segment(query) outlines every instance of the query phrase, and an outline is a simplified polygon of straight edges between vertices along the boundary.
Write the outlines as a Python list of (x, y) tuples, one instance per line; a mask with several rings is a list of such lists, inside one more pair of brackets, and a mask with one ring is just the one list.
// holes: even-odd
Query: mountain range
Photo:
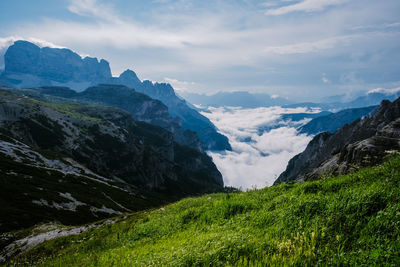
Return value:
[(361, 108), (369, 106), (379, 105), (381, 101), (386, 100), (393, 101), (400, 97), (400, 90), (393, 92), (378, 92), (380, 91), (367, 92), (365, 95), (359, 96), (353, 100), (340, 102), (320, 102), (322, 103), (308, 102), (295, 103), (286, 105), (283, 106), (289, 108), (305, 107), (310, 109), (313, 108), (319, 108), (323, 110), (332, 111), (336, 112), (345, 109), (357, 108)]
[(196, 105), (209, 106), (219, 107), (224, 106), (230, 106), (248, 108), (253, 108), (269, 106), (279, 106), (284, 105), (292, 103), (286, 99), (277, 96), (273, 96), (266, 94), (256, 93), (252, 93), (245, 91), (238, 91), (234, 92), (219, 92), (215, 94), (211, 95), (200, 94), (185, 92), (179, 94), (191, 103)]
[(28, 88), (46, 86), (61, 86), (68, 87), (76, 91), (82, 91), (89, 87), (105, 83), (123, 85), (161, 101), (166, 105), (171, 116), (180, 118), (183, 128), (194, 131), (197, 133), (202, 143), (203, 148), (209, 150), (230, 150), (231, 148), (227, 138), (217, 132), (216, 128), (210, 121), (195, 110), (189, 107), (187, 103), (176, 95), (171, 85), (164, 83), (156, 83), (146, 80), (142, 82), (132, 70), (127, 70), (118, 77), (112, 77), (109, 64), (106, 60), (88, 57), (83, 58), (76, 53), (68, 49), (53, 48), (45, 47), (41, 48), (32, 43), (25, 41), (17, 41), (8, 48), (4, 56), (5, 64), (5, 69), (0, 78), (0, 84), (7, 86), (19, 88)]
[(251, 108), (277, 106), (282, 106), (286, 108), (296, 108), (300, 107), (304, 108), (313, 109), (319, 108), (323, 111), (337, 112), (344, 109), (361, 108), (369, 106), (379, 105), (382, 100), (388, 100), (393, 101), (399, 97), (400, 97), (400, 90), (389, 92), (377, 89), (349, 100), (343, 96), (333, 96), (324, 98), (324, 101), (320, 102), (298, 102), (274, 95), (246, 92), (248, 91), (226, 92), (221, 92), (211, 95), (199, 94), (188, 92), (181, 92), (180, 95), (194, 105), (220, 107), (225, 106), (229, 106), (247, 108)]

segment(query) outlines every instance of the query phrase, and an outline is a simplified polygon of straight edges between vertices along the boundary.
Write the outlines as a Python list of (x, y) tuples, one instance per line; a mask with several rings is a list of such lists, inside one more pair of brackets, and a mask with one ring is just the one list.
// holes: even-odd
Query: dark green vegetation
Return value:
[(15, 259), (11, 263), (26, 263), (42, 266), (223, 266), (308, 265), (381, 265), (394, 266), (400, 264), (400, 157), (396, 157), (379, 166), (364, 168), (354, 173), (301, 184), (282, 184), (273, 187), (245, 192), (212, 194), (196, 198), (188, 198), (162, 208), (145, 212), (134, 213), (114, 224), (92, 230), (80, 235), (61, 238), (44, 243)]
[[(186, 130), (182, 127), (180, 119), (171, 117), (168, 108), (161, 102), (151, 98), (143, 93), (139, 93), (132, 89), (122, 85), (105, 84), (89, 87), (85, 91), (78, 93), (67, 87), (44, 87), (29, 89), (15, 89), (7, 88), (14, 94), (26, 96), (44, 102), (51, 102), (45, 104), (61, 112), (69, 112), (67, 113), (74, 116), (82, 117), (81, 113), (76, 111), (78, 105), (70, 105), (71, 102), (84, 105), (109, 106), (124, 110), (130, 114), (134, 120), (146, 122), (155, 125), (159, 126), (173, 133), (175, 141), (183, 145), (187, 145), (197, 149), (201, 150), (202, 145), (196, 133), (190, 130)], [(87, 115), (85, 119), (90, 119)]]
[(58, 222), (66, 225), (86, 223), (127, 212), (137, 211), (170, 203), (183, 197), (223, 191), (222, 177), (209, 156), (194, 148), (178, 144), (174, 141), (172, 133), (158, 126), (134, 120), (128, 112), (112, 107), (53, 102), (48, 102), (10, 93), (10, 91), (0, 90), (0, 233), (32, 226), (40, 222)]
[[(0, 232), (4, 232), (29, 227), (36, 223), (57, 221), (65, 225), (81, 224), (129, 211), (136, 211), (169, 202), (165, 196), (133, 188), (114, 181), (103, 182), (95, 178), (91, 179), (82, 175), (66, 174), (57, 170), (51, 170), (17, 162), (9, 158), (0, 156)], [(75, 201), (61, 194), (69, 194)], [(105, 207), (110, 210), (101, 211)]]

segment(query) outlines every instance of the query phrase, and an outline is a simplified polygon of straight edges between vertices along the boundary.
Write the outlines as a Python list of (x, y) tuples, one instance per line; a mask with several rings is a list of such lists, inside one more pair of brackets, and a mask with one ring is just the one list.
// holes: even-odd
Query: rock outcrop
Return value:
[(7, 51), (4, 56), (5, 60), (5, 71), (3, 75), (7, 76), (9, 74), (18, 73), (34, 75), (44, 79), (62, 83), (70, 81), (78, 82), (83, 81), (89, 81), (104, 82), (111, 78), (111, 71), (108, 62), (102, 59), (99, 62), (97, 58), (86, 57), (82, 59), (79, 55), (68, 49), (52, 48), (47, 47), (41, 48), (27, 41), (16, 41)]
[(305, 150), (290, 160), (286, 169), (278, 178), (275, 183), (294, 181), (303, 181), (321, 178), (322, 175), (339, 174), (346, 173), (361, 166), (368, 166), (380, 163), (383, 161), (386, 155), (400, 150), (400, 98), (391, 103), (389, 100), (383, 100), (378, 110), (374, 113), (361, 119), (355, 121), (349, 125), (345, 125), (333, 134), (326, 132), (321, 133), (314, 137)]

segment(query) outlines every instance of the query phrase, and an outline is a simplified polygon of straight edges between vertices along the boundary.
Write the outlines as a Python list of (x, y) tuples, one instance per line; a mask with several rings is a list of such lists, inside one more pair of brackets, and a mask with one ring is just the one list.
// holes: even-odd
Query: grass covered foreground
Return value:
[(80, 235), (56, 239), (42, 244), (10, 263), (27, 263), (48, 266), (191, 266), (238, 266), (297, 265), (400, 265), (400, 157), (391, 160), (380, 166), (362, 169), (352, 174), (301, 184), (284, 184), (260, 190), (253, 190), (246, 192), (214, 194), (196, 198), (188, 198), (160, 209), (131, 214), (117, 223), (92, 230)]

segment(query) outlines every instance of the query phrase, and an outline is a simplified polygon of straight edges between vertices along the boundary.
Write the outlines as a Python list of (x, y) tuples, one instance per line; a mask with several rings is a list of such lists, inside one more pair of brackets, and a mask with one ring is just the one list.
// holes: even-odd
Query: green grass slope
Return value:
[(196, 198), (188, 198), (160, 209), (132, 214), (116, 223), (92, 230), (80, 235), (56, 239), (43, 244), (14, 260), (13, 263), (27, 263), (42, 266), (217, 266), (318, 265), (400, 265), (400, 156), (380, 166), (362, 169), (355, 173), (302, 184), (286, 184), (247, 192), (214, 194)]

